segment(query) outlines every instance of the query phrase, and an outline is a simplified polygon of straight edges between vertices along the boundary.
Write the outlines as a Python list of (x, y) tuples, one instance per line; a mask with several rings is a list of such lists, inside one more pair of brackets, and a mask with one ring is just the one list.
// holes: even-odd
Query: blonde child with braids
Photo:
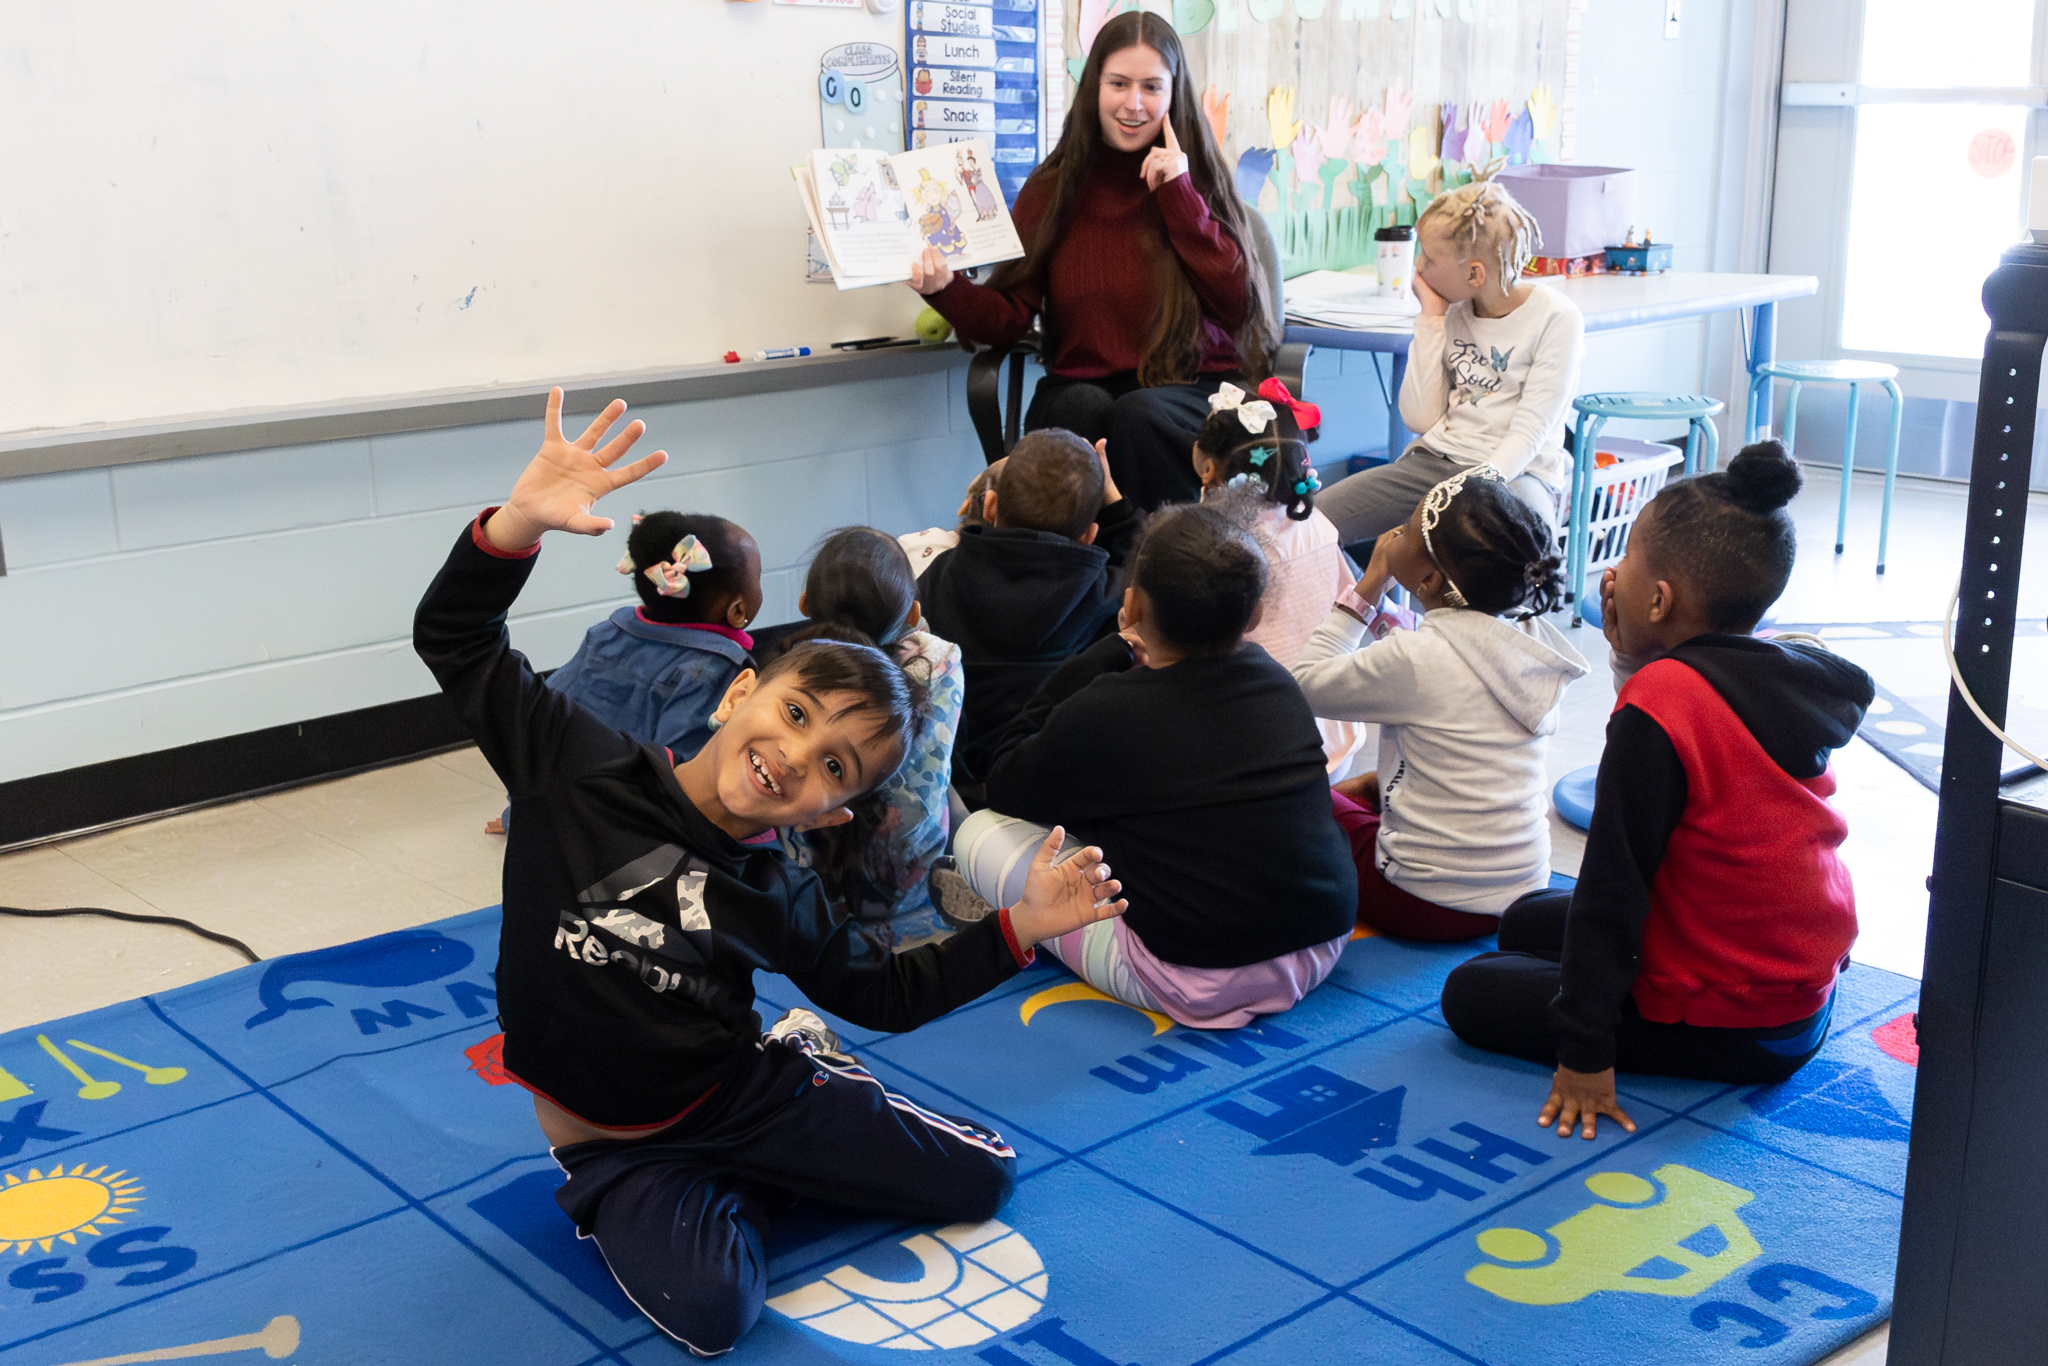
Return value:
[(1562, 436), (1584, 353), (1584, 324), (1579, 309), (1552, 288), (1519, 278), (1541, 237), (1533, 218), (1501, 185), (1483, 178), (1435, 197), (1418, 220), (1415, 289), (1421, 304), (1399, 401), (1403, 422), (1419, 436), (1396, 460), (1331, 485), (1318, 502), (1348, 544), (1372, 539), (1404, 522), (1430, 488), (1461, 470), (1486, 463), (1504, 474), (1514, 492), (1554, 526), (1559, 493), (1568, 486), (1568, 459)]

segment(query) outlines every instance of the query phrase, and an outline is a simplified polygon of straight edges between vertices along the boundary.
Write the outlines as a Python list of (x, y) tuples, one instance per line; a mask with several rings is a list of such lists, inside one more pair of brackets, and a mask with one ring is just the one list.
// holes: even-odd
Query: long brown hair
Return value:
[[(1255, 382), (1268, 373), (1279, 330), (1264, 263), (1256, 259), (1249, 214), (1199, 104), (1181, 44), (1167, 21), (1140, 9), (1118, 15), (1102, 27), (1090, 51), (1056, 146), (1029, 178), (1048, 193), (1046, 207), (1025, 257), (999, 266), (989, 283), (999, 291), (1031, 283), (1049, 303), (1048, 276), (1051, 256), (1069, 224), (1102, 141), (1100, 106), (1101, 70), (1108, 56), (1131, 47), (1144, 45), (1158, 53), (1172, 74), (1168, 116), (1189, 163), (1189, 176), (1210, 212), (1238, 244), (1246, 272), (1247, 310), (1232, 335), (1245, 370)], [(1138, 379), (1147, 386), (1191, 381), (1202, 361), (1200, 301), (1156, 217), (1148, 232), (1159, 300), (1140, 359)], [(1041, 327), (1050, 342), (1060, 321), (1042, 308)]]

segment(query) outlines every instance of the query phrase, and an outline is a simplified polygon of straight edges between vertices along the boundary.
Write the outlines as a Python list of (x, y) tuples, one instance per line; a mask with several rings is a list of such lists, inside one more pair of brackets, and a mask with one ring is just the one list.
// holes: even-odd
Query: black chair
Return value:
[[(1041, 341), (1036, 329), (1006, 351), (988, 347), (977, 351), (970, 362), (967, 383), (967, 408), (988, 464), (1003, 458), (1020, 437), (1024, 412), (1023, 391), (1027, 363), (1039, 356)], [(1263, 215), (1255, 210), (1248, 215), (1253, 237), (1253, 252), (1264, 269), (1284, 324), (1283, 283), (1279, 251)], [(1273, 372), (1297, 399), (1303, 398), (1303, 371), (1312, 347), (1306, 343), (1282, 343), (1275, 357)], [(1005, 361), (1009, 366), (1006, 397), (998, 392), (1005, 387), (1002, 373)]]

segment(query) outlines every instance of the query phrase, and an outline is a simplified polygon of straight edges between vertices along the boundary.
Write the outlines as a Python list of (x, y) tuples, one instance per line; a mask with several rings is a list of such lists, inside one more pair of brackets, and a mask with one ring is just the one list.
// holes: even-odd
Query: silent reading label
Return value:
[(1005, 198), (1012, 201), (1042, 153), (1038, 0), (1004, 0), (998, 3), (941, 3), (937, 0), (912, 0), (906, 7), (906, 52), (909, 58), (907, 140), (912, 149), (935, 147), (979, 137), (989, 141), (992, 173)]

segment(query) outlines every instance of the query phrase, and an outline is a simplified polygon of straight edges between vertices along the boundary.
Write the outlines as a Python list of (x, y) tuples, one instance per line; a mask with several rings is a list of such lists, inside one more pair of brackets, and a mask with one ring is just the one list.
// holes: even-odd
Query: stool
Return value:
[(1860, 385), (1869, 382), (1880, 383), (1892, 399), (1892, 415), (1886, 460), (1877, 572), (1885, 573), (1889, 521), (1896, 478), (1902, 421), (1902, 395), (1896, 383), (1897, 367), (1881, 362), (1842, 360), (1767, 362), (1757, 367), (1750, 386), (1746, 442), (1757, 440), (1757, 407), (1763, 386), (1780, 377), (1791, 383), (1785, 411), (1783, 443), (1788, 454), (1793, 453), (1798, 401), (1803, 386), (1808, 383), (1847, 383), (1849, 392), (1835, 550), (1839, 556), (1843, 551), (1858, 419)]
[(1574, 435), (1571, 498), (1567, 527), (1566, 572), (1567, 599), (1574, 603), (1573, 626), (1582, 620), (1579, 598), (1583, 595), (1592, 481), (1599, 433), (1607, 421), (1614, 419), (1659, 420), (1686, 419), (1689, 423), (1684, 465), (1686, 475), (1713, 470), (1718, 464), (1718, 435), (1711, 419), (1723, 411), (1724, 403), (1711, 397), (1640, 392), (1613, 392), (1582, 395), (1572, 403), (1580, 418)]
[(1553, 803), (1560, 817), (1568, 824), (1582, 831), (1589, 830), (1597, 782), (1598, 768), (1597, 764), (1569, 772), (1558, 781), (1553, 790)]

